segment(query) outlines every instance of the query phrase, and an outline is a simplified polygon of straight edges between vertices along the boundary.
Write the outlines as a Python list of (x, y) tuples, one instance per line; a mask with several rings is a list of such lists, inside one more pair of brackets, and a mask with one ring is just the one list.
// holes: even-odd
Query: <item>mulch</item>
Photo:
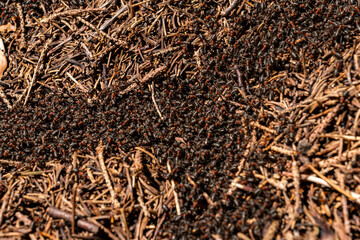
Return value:
[(358, 1), (288, 1), (226, 0), (214, 1), (136, 1), (97, 0), (89, 1), (8, 1), (0, 2), (0, 148), (0, 239), (285, 239), (360, 239), (359, 139), (360, 29), (359, 21), (360, 9)]

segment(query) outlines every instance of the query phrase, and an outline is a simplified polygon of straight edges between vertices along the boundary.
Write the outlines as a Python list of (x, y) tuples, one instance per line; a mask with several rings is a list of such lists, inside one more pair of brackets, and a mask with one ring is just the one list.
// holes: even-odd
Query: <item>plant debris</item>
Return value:
[(106, 239), (360, 239), (359, 137), (360, 103), (359, 99), (360, 9), (358, 1), (309, 0), (244, 1), (136, 1), (95, 0), (91, 1), (53, 1), (21, 2), (12, 1), (0, 2), (2, 13), (0, 24), (13, 30), (0, 32), (4, 47), (0, 51), (8, 62), (0, 80), (0, 238)]

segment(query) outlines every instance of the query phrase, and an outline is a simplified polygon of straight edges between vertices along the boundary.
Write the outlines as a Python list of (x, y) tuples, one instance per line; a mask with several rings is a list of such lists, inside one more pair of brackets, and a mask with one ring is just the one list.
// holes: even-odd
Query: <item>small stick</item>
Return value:
[[(327, 187), (331, 188), (331, 186), (324, 180), (318, 177), (311, 175), (302, 174), (300, 175), (302, 180), (305, 181), (316, 183), (321, 185)], [(351, 197), (352, 195), (355, 199), (358, 198), (360, 199), (360, 194), (358, 194), (354, 192), (351, 191), (350, 193)], [(291, 177), (293, 176), (293, 174), (289, 172), (283, 172), (283, 175)]]
[(4, 196), (1, 198), (2, 204), (1, 208), (0, 209), (0, 225), (2, 224), (3, 216), (4, 214), (9, 201), (11, 192), (13, 188), (13, 179), (11, 179), (8, 189)]
[[(167, 66), (162, 66), (154, 70), (152, 70), (147, 74), (140, 80), (140, 83), (145, 83), (153, 79), (162, 73), (167, 69)], [(137, 83), (134, 83), (132, 84), (124, 90), (119, 93), (121, 94), (125, 94), (135, 89), (138, 85)]]
[[(124, 6), (117, 11), (113, 17), (112, 17), (100, 26), (99, 30), (102, 31), (103, 31), (121, 14), (127, 10), (128, 6), (126, 5)], [(87, 39), (87, 41), (90, 41), (97, 33), (97, 31), (92, 33), (91, 34)]]
[(101, 142), (96, 149), (96, 150), (98, 157), (99, 162), (101, 167), (103, 176), (105, 180), (107, 186), (110, 192), (111, 198), (114, 208), (118, 208), (120, 207), (120, 203), (118, 201), (116, 197), (116, 194), (112, 186), (112, 183), (108, 174), (106, 166), (104, 160), (103, 151), (104, 153), (104, 145), (103, 147)]
[(332, 163), (337, 162), (339, 162), (345, 159), (347, 159), (360, 154), (360, 149), (356, 149), (352, 150), (349, 150), (342, 153), (340, 157), (338, 156), (332, 157), (324, 160), (320, 162), (319, 161), (320, 166), (327, 166)]
[[(343, 212), (344, 226), (346, 234), (348, 234), (348, 236), (351, 232), (351, 228), (349, 218), (349, 214), (347, 200), (345, 196), (343, 194), (341, 197), (342, 208)], [(335, 174), (339, 182), (340, 186), (340, 187), (344, 188), (345, 186), (345, 182), (344, 177), (341, 173), (339, 169), (337, 169), (336, 171), (335, 169)]]
[[(59, 209), (54, 207), (49, 207), (47, 210), (47, 212), (51, 217), (59, 219), (62, 219), (68, 222), (72, 222), (72, 214)], [(76, 221), (76, 226), (89, 232), (96, 234), (99, 232), (99, 227), (92, 223), (88, 221), (83, 219), (80, 219)]]
[(236, 66), (235, 64), (234, 69), (236, 72), (238, 79), (238, 85), (241, 91), (241, 93), (245, 99), (247, 97), (246, 95), (246, 91), (244, 87), (244, 85), (241, 78), (241, 73), (237, 64)]
[(207, 202), (210, 206), (214, 205), (214, 203), (211, 199), (209, 195), (205, 192), (203, 192), (203, 194), (201, 195), (203, 195)]
[[(178, 215), (180, 216), (181, 215), (181, 211), (179, 201), (177, 192), (175, 190), (175, 183), (173, 179), (171, 180), (171, 184), (173, 191), (175, 202), (175, 203), (177, 214)], [(171, 173), (171, 168), (169, 160), (168, 159), (167, 164), (168, 172)]]
[(76, 208), (76, 200), (77, 188), (77, 184), (76, 182), (73, 186), (73, 188), (72, 195), (73, 193), (72, 200), (72, 223), (71, 221), (72, 227), (72, 233), (74, 236), (75, 232), (76, 220), (75, 216), (76, 210), (75, 212)]
[(21, 38), (21, 43), (20, 48), (22, 49), (25, 45), (25, 24), (23, 12), (22, 7), (20, 3), (17, 3), (17, 10), (19, 15), (20, 21)]
[(159, 164), (159, 161), (158, 160), (153, 154), (146, 150), (140, 147), (135, 147), (135, 150), (138, 150), (142, 152), (150, 157), (158, 164)]
[(40, 22), (45, 23), (50, 21), (58, 17), (67, 16), (73, 16), (78, 15), (85, 12), (97, 12), (106, 11), (106, 9), (98, 8), (89, 8), (87, 9), (73, 9), (62, 12), (60, 12), (52, 14), (48, 17), (41, 20)]
[(240, 0), (234, 0), (229, 6), (229, 7), (225, 9), (225, 10), (221, 12), (221, 16), (224, 16), (225, 17), (229, 15), (231, 11), (235, 9), (238, 5), (240, 2)]
[(76, 83), (81, 90), (86, 93), (89, 91), (89, 90), (75, 79), (70, 73), (66, 72), (66, 74), (72, 81)]
[(250, 125), (260, 129), (264, 131), (268, 132), (275, 135), (276, 134), (276, 130), (263, 126), (257, 122), (250, 122)]
[(271, 146), (270, 149), (271, 150), (275, 152), (277, 152), (288, 156), (292, 156), (296, 154), (296, 151), (286, 149), (276, 146)]
[(156, 238), (164, 221), (166, 216), (166, 214), (163, 214), (163, 215), (160, 220), (158, 218), (158, 222), (152, 239), (153, 240), (158, 239)]
[(154, 104), (156, 110), (159, 115), (161, 120), (163, 120), (163, 117), (157, 104), (155, 99), (154, 86), (154, 80), (150, 86), (149, 84), (149, 86), (151, 90), (152, 100)]
[(142, 151), (138, 150), (137, 150), (134, 157), (133, 158), (134, 164), (133, 164), (135, 169), (133, 170), (136, 172), (140, 172), (143, 170), (143, 166), (142, 159), (143, 161), (142, 155)]
[(95, 31), (100, 35), (108, 39), (109, 40), (114, 41), (120, 44), (121, 45), (126, 45), (126, 42), (113, 37), (112, 37), (103, 31), (99, 29), (89, 22), (80, 17), (77, 17), (78, 20), (83, 23), (90, 28)]
[(126, 5), (125, 5), (116, 12), (113, 17), (112, 17), (108, 20), (103, 23), (100, 27), (99, 29), (102, 31), (106, 29), (118, 16), (127, 10), (128, 6)]
[(280, 226), (280, 222), (277, 220), (276, 220), (272, 222), (266, 232), (263, 237), (263, 240), (270, 240), (274, 239), (275, 236), (278, 231), (278, 230)]
[(239, 183), (233, 182), (232, 181), (231, 185), (242, 190), (249, 192), (253, 192), (254, 190), (254, 189), (248, 186), (243, 185)]
[(339, 104), (333, 108), (331, 112), (329, 112), (325, 118), (320, 124), (316, 126), (315, 130), (313, 131), (309, 137), (309, 143), (312, 144), (318, 136), (330, 123), (337, 114), (340, 109), (341, 104)]
[(27, 102), (32, 88), (41, 68), (42, 68), (43, 63), (42, 63), (45, 56), (48, 48), (50, 44), (53, 40), (52, 38), (48, 40), (43, 48), (43, 49), (40, 55), (38, 62), (34, 71), (34, 73), (29, 87), (27, 93), (24, 103), (25, 106)]
[(12, 109), (13, 108), (11, 104), (7, 98), (5, 93), (1, 87), (0, 88), (0, 97), (9, 109)]
[(360, 203), (360, 199), (355, 198), (352, 194), (349, 193), (339, 186), (335, 184), (332, 180), (329, 179), (320, 172), (314, 167), (310, 164), (308, 164), (308, 167), (317, 175), (326, 182), (333, 188), (340, 193), (344, 195), (350, 200), (357, 203)]
[(197, 184), (193, 181), (188, 173), (187, 172), (186, 176), (188, 180), (193, 186), (194, 190), (195, 189), (197, 188)]
[(296, 162), (294, 158), (293, 160), (292, 165), (292, 171), (294, 180), (295, 192), (295, 202), (294, 211), (296, 214), (300, 206), (300, 175), (298, 167)]

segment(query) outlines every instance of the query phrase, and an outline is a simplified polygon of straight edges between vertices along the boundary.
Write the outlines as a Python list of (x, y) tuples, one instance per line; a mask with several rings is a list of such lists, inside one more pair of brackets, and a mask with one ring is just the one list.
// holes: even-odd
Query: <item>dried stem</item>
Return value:
[[(72, 214), (59, 209), (54, 207), (50, 207), (47, 209), (47, 213), (52, 217), (55, 218), (62, 219), (70, 223), (72, 222)], [(76, 226), (80, 228), (90, 232), (96, 234), (99, 232), (99, 227), (92, 223), (83, 219), (80, 219), (76, 221)]]
[(237, 7), (240, 2), (240, 0), (233, 0), (233, 1), (225, 10), (221, 12), (221, 16), (225, 16), (224, 17), (229, 15), (233, 9), (234, 10)]
[(28, 86), (27, 94), (25, 98), (24, 104), (25, 106), (27, 102), (32, 88), (36, 80), (40, 70), (42, 69), (43, 61), (46, 54), (48, 48), (50, 44), (53, 40), (52, 38), (48, 40), (42, 50), (37, 64), (29, 87)]
[(103, 151), (104, 153), (104, 146), (100, 143), (96, 150), (97, 152), (98, 159), (101, 167), (103, 176), (105, 180), (107, 186), (110, 192), (111, 198), (112, 203), (115, 209), (119, 208), (120, 206), (120, 204), (117, 199), (116, 194), (113, 188), (112, 183), (108, 174), (106, 166), (104, 160)]

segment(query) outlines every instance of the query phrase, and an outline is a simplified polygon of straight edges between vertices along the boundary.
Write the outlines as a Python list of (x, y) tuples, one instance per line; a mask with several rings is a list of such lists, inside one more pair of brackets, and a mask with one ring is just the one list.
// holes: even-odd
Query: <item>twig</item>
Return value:
[(134, 171), (135, 173), (139, 172), (143, 170), (142, 155), (142, 151), (138, 150), (137, 150), (134, 157), (133, 156), (134, 165), (133, 163), (134, 169)]
[[(51, 217), (59, 219), (62, 219), (70, 223), (72, 222), (72, 214), (59, 209), (54, 207), (49, 207), (47, 210), (47, 212)], [(90, 232), (96, 234), (99, 232), (99, 227), (92, 223), (88, 221), (83, 219), (80, 219), (76, 221), (76, 226), (80, 228)]]
[(112, 186), (112, 183), (109, 177), (106, 166), (104, 160), (103, 151), (104, 153), (104, 145), (103, 147), (101, 142), (96, 149), (96, 150), (98, 157), (99, 162), (101, 167), (103, 176), (105, 180), (107, 186), (110, 192), (112, 202), (115, 209), (119, 208), (120, 207), (120, 203), (118, 201), (116, 197), (116, 194)]
[(274, 220), (270, 225), (265, 234), (264, 235), (263, 240), (270, 240), (274, 239), (275, 234), (277, 233), (280, 226), (280, 221), (276, 220)]
[(299, 170), (297, 164), (295, 160), (293, 160), (292, 165), (292, 171), (294, 180), (295, 192), (295, 202), (294, 211), (296, 214), (300, 206), (300, 175)]
[[(238, 85), (240, 89), (240, 91), (244, 98), (247, 98), (246, 91), (244, 87), (244, 85), (241, 78), (241, 73), (237, 64), (236, 66), (235, 64), (234, 68), (236, 72), (238, 79)], [(233, 1), (235, 2), (237, 0)]]
[(188, 173), (187, 172), (186, 176), (188, 180), (193, 186), (194, 190), (195, 189), (197, 188), (197, 184), (193, 181)]
[(108, 39), (109, 40), (119, 43), (121, 45), (126, 45), (126, 42), (113, 37), (112, 37), (106, 33), (99, 29), (89, 22), (80, 17), (77, 17), (77, 19), (93, 30), (95, 31), (100, 35)]
[(66, 75), (74, 82), (75, 82), (82, 91), (87, 93), (89, 90), (75, 79), (71, 74), (67, 72)]
[[(175, 189), (175, 183), (173, 179), (171, 181), (171, 185), (173, 189), (174, 199), (175, 199), (175, 203), (177, 214), (178, 215), (180, 216), (181, 215), (181, 211), (179, 202), (178, 195)], [(169, 173), (171, 173), (171, 168), (169, 160), (167, 162), (167, 168)]]
[[(235, 9), (238, 5), (240, 2), (240, 0), (234, 0), (229, 6), (229, 7), (225, 9), (225, 10), (221, 12), (221, 16), (224, 16), (225, 17), (229, 15), (231, 11)], [(245, 2), (244, 0), (243, 3)]]
[(96, 221), (91, 219), (89, 219), (90, 223), (93, 224), (99, 228), (99, 230), (101, 230), (108, 235), (109, 238), (113, 240), (117, 240), (120, 238), (118, 238), (107, 228)]
[(209, 205), (212, 206), (214, 205), (214, 203), (211, 199), (209, 195), (205, 192), (202, 193), (202, 194), (206, 200)]
[(161, 120), (163, 120), (163, 117), (157, 104), (155, 99), (154, 86), (154, 80), (150, 86), (149, 84), (149, 86), (151, 90), (152, 101), (153, 101), (155, 108), (160, 117)]
[[(9, 109), (12, 109), (13, 107), (7, 98), (5, 93), (2, 88), (1, 86), (0, 89), (0, 97)], [(0, 77), (1, 79), (1, 75)]]
[(343, 152), (341, 155), (342, 156), (337, 156), (330, 158), (327, 159), (320, 162), (319, 163), (319, 164), (321, 167), (331, 165), (331, 163), (334, 163), (342, 161), (345, 159), (351, 158), (360, 154), (360, 150), (359, 148), (357, 149), (351, 150)]
[[(126, 5), (125, 5), (116, 12), (113, 17), (112, 17), (100, 26), (99, 30), (102, 31), (104, 31), (116, 18), (120, 16), (120, 14), (121, 14), (127, 10), (128, 6)], [(97, 34), (97, 30), (96, 32), (91, 33), (89, 37), (88, 36), (87, 41), (89, 41)]]
[(10, 160), (0, 159), (0, 165), (5, 166), (3, 165), (16, 166), (23, 164), (24, 163), (20, 161), (16, 161)]
[(2, 205), (0, 211), (0, 226), (1, 226), (3, 218), (3, 216), (5, 212), (8, 202), (9, 202), (10, 194), (13, 188), (13, 179), (11, 179), (7, 192), (5, 194), (1, 199)]
[(160, 220), (159, 219), (156, 227), (155, 232), (153, 236), (152, 240), (155, 240), (157, 236), (164, 221), (166, 216), (166, 214), (163, 214), (163, 215)]
[(52, 38), (48, 40), (43, 48), (42, 52), (41, 53), (38, 62), (34, 71), (34, 73), (29, 87), (28, 88), (27, 94), (24, 103), (25, 106), (27, 102), (32, 88), (36, 80), (40, 70), (41, 70), (43, 64), (43, 60), (46, 54), (48, 48), (50, 44), (53, 40), (53, 38)]
[(232, 182), (231, 185), (232, 186), (248, 192), (253, 192), (254, 190), (253, 188), (240, 184), (241, 183)]
[(360, 200), (359, 198), (355, 198), (352, 194), (349, 193), (339, 186), (337, 185), (331, 180), (326, 177), (314, 167), (310, 164), (308, 164), (308, 167), (317, 175), (326, 182), (333, 188), (340, 193), (344, 195), (350, 200), (359, 204), (360, 204)]
[(271, 146), (270, 149), (271, 150), (275, 152), (277, 152), (288, 156), (292, 156), (296, 154), (296, 152), (292, 150), (285, 149), (277, 146)]
[(269, 128), (261, 125), (257, 122), (250, 122), (250, 125), (260, 129), (264, 131), (268, 132), (275, 135), (276, 134), (276, 130), (272, 129)]
[[(346, 197), (343, 194), (341, 197), (342, 208), (343, 212), (344, 224), (345, 231), (348, 236), (350, 236), (351, 232), (351, 228), (350, 224), (349, 217), (348, 205)], [(335, 172), (337, 180), (339, 181), (340, 187), (344, 188), (345, 186), (345, 182), (344, 177), (341, 173), (339, 169), (336, 169)]]
[(323, 122), (318, 125), (309, 137), (309, 143), (312, 144), (318, 136), (330, 123), (336, 115), (340, 109), (341, 104), (339, 104), (333, 108), (331, 112), (328, 113)]
[(48, 17), (40, 20), (41, 23), (45, 23), (50, 21), (56, 18), (64, 16), (73, 16), (86, 12), (95, 12), (106, 11), (106, 9), (98, 8), (90, 8), (86, 9), (73, 9), (62, 12), (60, 12), (52, 14)]
[(25, 24), (23, 12), (22, 7), (20, 3), (17, 3), (16, 6), (17, 6), (17, 10), (19, 15), (20, 21), (21, 38), (20, 50), (21, 49), (24, 47), (25, 47)]
[(76, 182), (73, 186), (72, 195), (73, 193), (72, 200), (72, 222), (71, 220), (72, 227), (72, 233), (74, 236), (75, 232), (76, 220), (75, 216), (76, 210), (76, 202), (77, 188), (77, 184)]
[[(164, 65), (154, 70), (152, 70), (147, 74), (140, 80), (140, 83), (145, 83), (153, 79), (165, 71), (166, 71), (167, 67), (167, 66)], [(137, 83), (134, 83), (132, 84), (124, 90), (119, 93), (121, 94), (125, 94), (135, 89), (138, 85)]]
[(252, 239), (248, 237), (244, 234), (239, 232), (238, 234), (237, 232), (237, 237), (241, 240), (252, 240)]

